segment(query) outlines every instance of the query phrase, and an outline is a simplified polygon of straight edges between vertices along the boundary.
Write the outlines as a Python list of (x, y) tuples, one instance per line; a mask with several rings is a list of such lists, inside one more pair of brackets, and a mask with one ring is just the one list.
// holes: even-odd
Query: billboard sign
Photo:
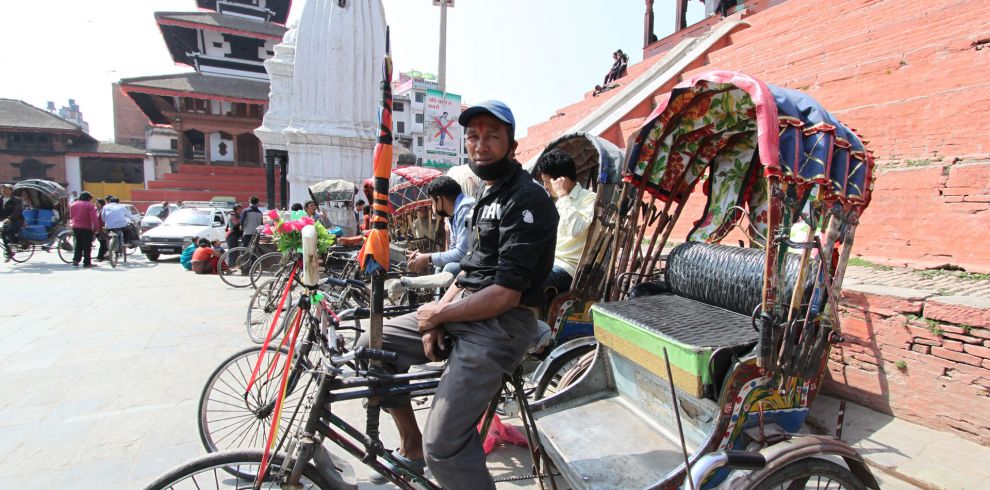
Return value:
[(454, 94), (441, 92), (436, 90), (427, 90), (424, 108), (424, 148), (427, 158), (423, 165), (441, 168), (455, 165), (459, 162), (462, 128), (457, 122), (461, 109), (461, 96)]

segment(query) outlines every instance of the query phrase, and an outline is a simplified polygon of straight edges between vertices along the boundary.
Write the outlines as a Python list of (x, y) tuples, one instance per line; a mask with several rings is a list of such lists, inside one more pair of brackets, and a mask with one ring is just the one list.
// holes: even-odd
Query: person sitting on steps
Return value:
[(624, 54), (621, 49), (613, 53), (613, 63), (605, 77), (602, 85), (596, 85), (593, 96), (597, 96), (603, 92), (610, 90), (617, 86), (609, 84), (627, 75), (628, 55)]

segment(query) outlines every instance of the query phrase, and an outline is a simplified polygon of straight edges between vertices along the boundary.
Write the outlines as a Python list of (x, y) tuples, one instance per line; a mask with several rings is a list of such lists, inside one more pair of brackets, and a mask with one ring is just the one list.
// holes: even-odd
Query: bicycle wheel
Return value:
[(5, 255), (12, 261), (18, 263), (22, 263), (27, 261), (33, 256), (35, 245), (26, 244), (28, 245), (17, 244), (13, 244), (5, 251)]
[(108, 250), (108, 258), (112, 268), (116, 268), (119, 258), (119, 253), (120, 255), (118, 236), (114, 233), (112, 233), (109, 239)]
[[(274, 409), (274, 402), (279, 391), (287, 349), (270, 345), (250, 394), (245, 398), (248, 382), (262, 350), (259, 346), (250, 347), (235, 354), (219, 365), (209, 378), (200, 397), (198, 410), (199, 416), (198, 426), (202, 443), (208, 452), (232, 449), (262, 448), (266, 445)], [(308, 414), (301, 411), (289, 427), (289, 423), (303, 398), (303, 391), (312, 375), (304, 369), (312, 364), (307, 360), (300, 363), (304, 370), (290, 370), (290, 381), (280, 417), (279, 435), (295, 433)], [(273, 365), (275, 352), (280, 352), (278, 367)], [(266, 374), (271, 368), (275, 368), (271, 379), (267, 379)]]
[(283, 255), (279, 252), (269, 252), (258, 258), (251, 266), (249, 274), (251, 286), (257, 289), (260, 284), (276, 275), (282, 269), (282, 261)]
[(57, 244), (59, 258), (65, 263), (67, 264), (72, 262), (74, 251), (74, 239), (72, 233), (66, 232), (59, 235), (56, 242)]
[(250, 266), (252, 255), (246, 247), (234, 247), (224, 253), (219, 260), (218, 265), (220, 269), (219, 275), (222, 281), (228, 285), (237, 288), (241, 288), (246, 287), (251, 284), (248, 272)]
[(858, 490), (865, 490), (866, 487), (861, 480), (846, 468), (833, 462), (817, 458), (807, 458), (786, 465), (775, 471), (753, 487), (758, 490), (783, 489), (822, 489), (837, 490), (841, 489)]
[[(209, 489), (249, 489), (259, 471), (264, 452), (259, 449), (240, 449), (209, 454), (197, 457), (163, 474), (145, 488), (145, 490), (188, 489), (204, 490)], [(270, 468), (260, 488), (275, 489), (283, 488), (282, 484), (288, 470), (282, 471), (286, 456), (282, 453), (272, 454)], [(301, 488), (329, 490), (334, 489), (319, 473), (311, 463), (307, 463), (300, 480)]]
[(595, 346), (588, 345), (579, 347), (565, 353), (552, 361), (542, 377), (536, 381), (536, 388), (533, 394), (533, 399), (538, 400), (548, 397), (564, 389), (580, 377), (589, 367), (588, 363), (582, 362), (587, 354), (594, 355)]
[[(264, 342), (275, 313), (279, 309), (279, 305), (285, 286), (285, 280), (270, 279), (261, 285), (251, 298), (247, 312), (246, 325), (248, 335), (254, 343), (260, 344)], [(294, 304), (294, 295), (291, 290), (285, 302), (282, 306), (281, 313), (284, 317)], [(272, 333), (274, 338), (280, 335), (282, 324), (277, 327), (280, 331)]]

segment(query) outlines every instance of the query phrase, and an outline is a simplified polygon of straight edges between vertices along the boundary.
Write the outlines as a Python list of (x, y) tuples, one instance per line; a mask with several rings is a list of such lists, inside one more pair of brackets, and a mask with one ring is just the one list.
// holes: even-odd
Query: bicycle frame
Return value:
[[(321, 445), (324, 440), (330, 441), (402, 489), (424, 488), (440, 489), (436, 484), (404, 467), (384, 446), (379, 438), (381, 408), (377, 401), (383, 397), (404, 395), (417, 396), (432, 394), (438, 385), (442, 371), (426, 371), (393, 375), (354, 365), (354, 374), (346, 377), (342, 366), (350, 364), (345, 356), (334, 359), (333, 355), (342, 351), (329, 339), (335, 339), (340, 320), (330, 309), (325, 297), (315, 301), (319, 296), (312, 287), (309, 293), (299, 299), (302, 317), (294, 328), (303, 328), (304, 321), (308, 332), (299, 349), (296, 364), (289, 375), (286, 392), (293, 391), (303, 370), (317, 371), (319, 378), (316, 395), (301, 434), (293, 435), (287, 433), (277, 441), (272, 453), (278, 453), (285, 447), (292, 463), (282, 466), (285, 470), (291, 468), (287, 483), (298, 483), (305, 465), (311, 460), (319, 462), (334, 459)], [(540, 477), (543, 452), (522, 384), (521, 371), (517, 371), (503, 386), (493, 399), (483, 419), (482, 432), (486, 434), (495, 413), (494, 408), (502, 398), (505, 384), (512, 384), (515, 396), (522, 409), (523, 422), (534, 463), (533, 472)], [(366, 411), (366, 424), (364, 432), (343, 420), (332, 411), (332, 403), (358, 399), (369, 399)], [(317, 365), (307, 369), (307, 357), (314, 342), (320, 343), (323, 358)], [(332, 465), (316, 464), (318, 471), (329, 481), (340, 480)], [(300, 403), (286, 426), (292, 427), (302, 407)], [(331, 318), (312, 314), (314, 303), (325, 313)], [(304, 400), (311, 385), (307, 384), (302, 394)], [(271, 410), (277, 402), (272, 401), (264, 409)], [(295, 337), (294, 332), (286, 332), (286, 338)], [(355, 309), (354, 313), (364, 313), (363, 309)], [(328, 319), (325, 327), (322, 319)]]

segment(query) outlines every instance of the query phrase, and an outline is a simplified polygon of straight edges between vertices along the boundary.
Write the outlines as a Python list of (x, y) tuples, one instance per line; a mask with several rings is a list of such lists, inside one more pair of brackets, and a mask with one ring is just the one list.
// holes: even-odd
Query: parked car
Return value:
[[(144, 215), (140, 221), (141, 234), (161, 224), (162, 221), (159, 216), (162, 210), (162, 204), (155, 204), (150, 206), (149, 206)], [(169, 206), (170, 214), (175, 212), (179, 207), (171, 203)]]
[(135, 217), (132, 222), (135, 226), (139, 226), (142, 219), (142, 215), (134, 205), (130, 204), (123, 204), (123, 206), (129, 210), (131, 214)]
[(202, 237), (208, 238), (211, 242), (215, 240), (223, 241), (225, 237), (227, 220), (226, 214), (223, 209), (215, 208), (198, 208), (184, 207), (171, 212), (162, 224), (142, 234), (141, 239), (141, 250), (149, 260), (156, 261), (161, 255), (174, 254), (180, 254), (187, 244)]

